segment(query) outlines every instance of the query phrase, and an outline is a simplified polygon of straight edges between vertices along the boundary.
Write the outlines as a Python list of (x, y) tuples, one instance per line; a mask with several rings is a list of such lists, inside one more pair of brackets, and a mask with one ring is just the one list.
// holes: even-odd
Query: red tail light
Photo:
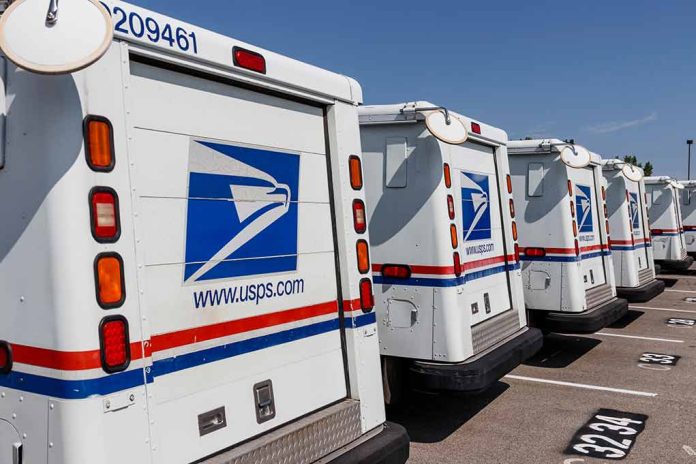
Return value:
[(515, 209), (514, 202), (511, 198), (509, 201), (509, 206), (511, 218), (515, 218)]
[(575, 205), (574, 203), (571, 199), (570, 203), (571, 215), (574, 219), (576, 214)]
[(353, 209), (354, 227), (356, 233), (361, 234), (365, 233), (367, 227), (366, 218), (365, 205), (363, 201), (357, 199), (354, 200), (352, 205)]
[(606, 199), (606, 192), (604, 187), (602, 185), (601, 189), (601, 193), (602, 199), (604, 202)]
[(100, 325), (99, 331), (101, 360), (103, 369), (108, 373), (112, 373), (122, 371), (126, 369), (130, 362), (130, 346), (128, 324), (126, 319), (122, 316), (110, 316), (103, 319)]
[(246, 69), (260, 73), (266, 74), (266, 64), (265, 59), (261, 54), (238, 47), (233, 47), (233, 59), (234, 65)]
[(462, 272), (462, 268), (460, 258), (460, 256), (458, 252), (454, 252), (453, 255), (453, 264), (455, 276), (459, 277), (460, 276)]
[(513, 189), (512, 184), (511, 178), (510, 174), (507, 174), (506, 177), (507, 190), (509, 194), (512, 194)]
[(524, 249), (524, 253), (526, 256), (535, 257), (542, 257), (546, 256), (546, 251), (544, 248), (536, 247), (528, 247)]
[(606, 233), (609, 234), (610, 232), (609, 223), (608, 219), (605, 223), (606, 227)]
[(577, 239), (575, 239), (574, 244), (576, 256), (580, 256), (580, 250), (579, 243)]
[(447, 202), (449, 218), (452, 220), (455, 218), (455, 212), (454, 201), (452, 195), (448, 195), (447, 198)]
[(514, 256), (516, 261), (519, 262), (520, 260), (520, 248), (518, 244), (516, 242), (514, 245)]
[(407, 279), (411, 277), (411, 270), (409, 266), (405, 265), (395, 265), (387, 264), (382, 266), (381, 271), (383, 277), (398, 279)]
[(606, 204), (603, 205), (604, 216), (607, 217), (608, 217), (608, 210)]
[(472, 132), (477, 134), (481, 134), (481, 129), (480, 124), (476, 123), (477, 122), (472, 122), (471, 124), (471, 128)]
[(111, 189), (99, 187), (93, 189), (90, 193), (90, 211), (92, 232), (94, 239), (101, 243), (111, 243), (117, 241), (120, 235), (120, 224), (118, 200), (116, 192)]
[(353, 155), (349, 157), (349, 171), (351, 186), (354, 190), (360, 190), (363, 185), (363, 179), (362, 174), (361, 161), (358, 156)]
[(451, 188), (451, 173), (449, 164), (445, 163), (444, 166), (444, 177), (445, 185), (447, 188)]
[(13, 359), (12, 354), (12, 350), (10, 344), (4, 341), (0, 341), (0, 374), (4, 375), (9, 373), (12, 369)]
[(568, 192), (569, 196), (573, 197), (573, 192), (572, 183), (569, 179), (567, 182), (567, 184)]
[(577, 237), (578, 233), (578, 230), (576, 221), (573, 221), (572, 224), (572, 228), (574, 236), (575, 237)]
[(374, 307), (374, 298), (372, 288), (372, 284), (371, 280), (366, 278), (361, 280), (359, 285), (360, 295), (360, 299), (361, 309), (366, 313), (371, 311)]
[(662, 234), (663, 232), (663, 230), (661, 229), (651, 229), (651, 233), (657, 235)]

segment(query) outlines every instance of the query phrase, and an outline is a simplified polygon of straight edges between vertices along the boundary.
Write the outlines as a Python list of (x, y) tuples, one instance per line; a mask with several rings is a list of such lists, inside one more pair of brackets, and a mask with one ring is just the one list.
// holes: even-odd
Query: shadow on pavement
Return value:
[(397, 409), (388, 409), (387, 414), (388, 420), (400, 424), (407, 429), (412, 442), (425, 443), (434, 443), (442, 441), (456, 431), (490, 404), (508, 389), (509, 385), (499, 381), (491, 386), (487, 391), (477, 395), (469, 395), (450, 392), (433, 393), (412, 392)]
[(530, 366), (546, 368), (565, 368), (583, 356), (601, 343), (601, 340), (584, 337), (551, 333), (546, 336), (544, 341), (544, 345), (540, 351), (532, 357), (527, 360), (523, 364)]
[(669, 288), (673, 287), (678, 281), (678, 279), (673, 278), (661, 277), (657, 277), (657, 280), (660, 280), (664, 282), (666, 287)]
[(646, 313), (643, 311), (629, 310), (626, 315), (617, 321), (612, 324), (608, 326), (608, 328), (617, 329), (621, 329), (625, 328)]

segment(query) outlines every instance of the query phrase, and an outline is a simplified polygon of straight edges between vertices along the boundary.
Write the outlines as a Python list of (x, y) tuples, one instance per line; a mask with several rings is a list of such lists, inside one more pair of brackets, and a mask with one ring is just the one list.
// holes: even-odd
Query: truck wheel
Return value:
[(381, 359), (384, 399), (386, 405), (394, 407), (402, 402), (404, 394), (406, 388), (405, 383), (407, 382), (406, 369), (406, 364), (403, 359), (383, 356)]

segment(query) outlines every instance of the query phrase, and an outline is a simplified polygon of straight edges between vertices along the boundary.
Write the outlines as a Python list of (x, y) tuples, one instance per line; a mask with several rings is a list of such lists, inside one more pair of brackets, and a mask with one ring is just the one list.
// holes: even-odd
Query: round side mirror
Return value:
[(4, 13), (0, 19), (0, 48), (11, 62), (29, 71), (44, 74), (61, 74), (73, 72), (85, 68), (103, 56), (113, 39), (113, 24), (110, 14), (102, 4), (95, 0), (63, 0), (58, 8), (58, 1), (40, 0), (16, 0)]

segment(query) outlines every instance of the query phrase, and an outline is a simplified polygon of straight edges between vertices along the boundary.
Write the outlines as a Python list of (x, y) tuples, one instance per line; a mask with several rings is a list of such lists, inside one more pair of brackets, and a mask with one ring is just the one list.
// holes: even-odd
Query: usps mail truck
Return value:
[(515, 210), (508, 170), (506, 150), (507, 135), (501, 130), (425, 102), (360, 107), (359, 111), (365, 174), (366, 194), (375, 286), (375, 302), (385, 382), (385, 397), (388, 403), (395, 403), (405, 382), (416, 388), (439, 390), (482, 391), (539, 349), (543, 340), (539, 330), (527, 328), (516, 242)]
[[(408, 455), (408, 437), (403, 428), (385, 421), (365, 211), (357, 108), (362, 92), (356, 81), (126, 3), (75, 0), (60, 3), (53, 29), (44, 32), (47, 1), (34, 11), (20, 1), (9, 7), (0, 24), (2, 103), (0, 206), (0, 464), (22, 464), (338, 462), (404, 463)], [(81, 22), (80, 7), (102, 8), (106, 23), (116, 28), (100, 59), (66, 75), (49, 55), (47, 69), (13, 54), (34, 56), (30, 46), (12, 48), (12, 36), (25, 28), (47, 34), (91, 34), (95, 29)], [(31, 46), (52, 49), (41, 34)], [(64, 46), (84, 43), (59, 36), (55, 39)]]
[(684, 189), (682, 184), (667, 176), (645, 177), (648, 212), (653, 245), (654, 258), (657, 264), (664, 268), (669, 268), (677, 270), (685, 270), (689, 268), (695, 259), (687, 254), (687, 250), (682, 217), (680, 197)]
[(685, 187), (681, 192), (681, 206), (685, 243), (687, 252), (689, 256), (696, 257), (696, 181), (689, 180), (678, 182)]
[(609, 242), (611, 251), (618, 296), (626, 299), (630, 302), (646, 302), (664, 291), (665, 285), (663, 281), (656, 280), (645, 197), (645, 190), (643, 170), (617, 159), (602, 161), (602, 169), (606, 191), (606, 202), (608, 210), (611, 234)]
[(573, 333), (592, 333), (621, 318), (627, 311), (627, 301), (616, 296), (615, 278), (609, 243), (609, 225), (605, 200), (607, 191), (602, 187), (601, 159), (581, 146), (557, 139), (510, 141), (508, 148), (512, 178), (518, 209), (519, 238), (525, 299), (533, 324), (550, 331)]

